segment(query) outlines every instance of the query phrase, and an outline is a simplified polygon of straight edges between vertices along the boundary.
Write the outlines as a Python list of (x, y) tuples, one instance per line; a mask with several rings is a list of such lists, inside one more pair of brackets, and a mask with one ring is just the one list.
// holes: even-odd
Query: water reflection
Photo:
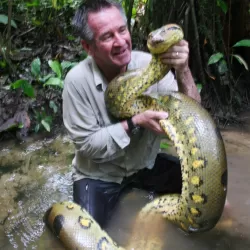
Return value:
[[(72, 200), (72, 186), (70, 168), (69, 163), (71, 159), (65, 158), (65, 151), (72, 155), (70, 146), (67, 141), (63, 143), (64, 139), (60, 138), (49, 141), (40, 141), (37, 145), (33, 143), (26, 145), (7, 147), (1, 151), (0, 156), (6, 153), (15, 152), (25, 152), (19, 160), (19, 165), (14, 163), (14, 167), (9, 165), (1, 172), (0, 187), (0, 213), (1, 217), (0, 224), (0, 249), (8, 250), (15, 249), (63, 249), (60, 243), (44, 226), (42, 219), (44, 213), (52, 203), (64, 200)], [(249, 182), (250, 174), (248, 149), (250, 149), (250, 135), (245, 135), (239, 139), (240, 143), (244, 145), (244, 151), (235, 150), (235, 144), (230, 141), (233, 137), (233, 142), (235, 142), (235, 133), (232, 138), (225, 134), (224, 136), (225, 140), (228, 144), (227, 148), (228, 156), (229, 180), (228, 198), (229, 204), (216, 228), (206, 233), (190, 235), (186, 235), (170, 223), (163, 220), (161, 222), (164, 228), (163, 249), (188, 250), (209, 250), (213, 249), (218, 250), (245, 250), (250, 249), (250, 238), (249, 234), (250, 226), (250, 201), (249, 194), (250, 186)], [(138, 211), (150, 200), (155, 196), (151, 193), (147, 193), (141, 190), (133, 190), (122, 197), (107, 228), (108, 233), (120, 244), (125, 246), (130, 238), (134, 220)], [(41, 155), (46, 158), (41, 160)], [(1, 171), (4, 165), (0, 166)], [(150, 229), (153, 225), (148, 225)], [(9, 195), (9, 199), (5, 198)]]

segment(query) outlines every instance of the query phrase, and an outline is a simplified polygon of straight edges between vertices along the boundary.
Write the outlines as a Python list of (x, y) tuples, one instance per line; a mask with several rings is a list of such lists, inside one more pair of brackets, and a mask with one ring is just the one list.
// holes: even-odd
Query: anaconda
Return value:
[[(181, 194), (166, 194), (147, 204), (139, 213), (135, 228), (140, 229), (146, 221), (150, 220), (153, 215), (157, 214), (176, 224), (186, 232), (200, 232), (212, 229), (218, 221), (222, 213), (225, 203), (227, 188), (227, 165), (224, 144), (219, 131), (209, 113), (196, 101), (178, 92), (170, 92), (165, 95), (147, 96), (143, 94), (147, 88), (161, 79), (170, 69), (159, 61), (158, 55), (183, 38), (183, 33), (181, 28), (173, 23), (160, 28), (150, 34), (148, 40), (148, 47), (152, 55), (152, 60), (147, 68), (124, 73), (113, 80), (108, 86), (105, 95), (107, 107), (111, 114), (119, 118), (126, 118), (149, 109), (154, 110), (163, 110), (169, 112), (169, 118), (159, 121), (162, 128), (173, 142), (181, 163), (182, 179), (182, 189)], [(122, 249), (107, 235), (87, 212), (72, 202), (63, 202), (55, 204), (46, 212), (45, 221), (61, 240), (68, 249)], [(148, 243), (142, 243), (138, 237), (133, 239), (126, 247), (137, 249), (150, 249), (150, 238)]]

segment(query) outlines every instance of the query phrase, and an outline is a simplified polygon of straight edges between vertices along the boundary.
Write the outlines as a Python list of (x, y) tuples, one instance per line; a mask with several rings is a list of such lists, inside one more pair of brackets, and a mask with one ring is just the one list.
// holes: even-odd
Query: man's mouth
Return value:
[(124, 54), (127, 50), (127, 48), (125, 49), (123, 49), (119, 51), (117, 51), (113, 53), (115, 56), (119, 56)]

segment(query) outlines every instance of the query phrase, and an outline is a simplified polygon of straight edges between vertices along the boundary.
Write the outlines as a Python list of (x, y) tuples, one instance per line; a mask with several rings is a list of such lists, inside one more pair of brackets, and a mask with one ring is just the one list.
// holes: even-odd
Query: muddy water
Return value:
[[(45, 139), (33, 138), (24, 143), (8, 142), (0, 146), (0, 249), (8, 250), (15, 249), (63, 249), (60, 243), (44, 226), (42, 219), (44, 212), (52, 203), (64, 200), (72, 200), (72, 186), (70, 168), (70, 163), (73, 156), (73, 147), (67, 137), (59, 136), (55, 138)], [(214, 249), (223, 250), (229, 249), (242, 250), (250, 249), (250, 198), (249, 194), (250, 188), (250, 134), (246, 128), (241, 129), (227, 129), (222, 131), (227, 151), (229, 173), (228, 202), (221, 219), (215, 228), (209, 232), (197, 235), (186, 235), (173, 225), (164, 221), (164, 235), (163, 239), (164, 245), (163, 249), (188, 250), (210, 250)], [(133, 190), (122, 197), (107, 228), (108, 233), (120, 244), (125, 246), (131, 235), (131, 229), (137, 213), (149, 200), (153, 199), (154, 195), (140, 190)]]

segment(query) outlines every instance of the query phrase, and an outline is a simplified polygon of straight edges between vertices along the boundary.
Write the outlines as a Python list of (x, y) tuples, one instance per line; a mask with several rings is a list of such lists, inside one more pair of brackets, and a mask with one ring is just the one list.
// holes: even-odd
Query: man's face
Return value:
[(88, 49), (89, 54), (93, 57), (99, 67), (103, 68), (109, 67), (113, 67), (117, 69), (121, 69), (129, 63), (131, 58), (131, 47), (132, 49), (130, 33), (127, 28), (125, 21), (122, 16), (120, 12), (117, 8), (113, 7), (111, 8), (105, 9), (97, 13), (90, 13), (88, 17), (88, 22), (91, 29), (94, 33), (94, 42), (90, 44)]

